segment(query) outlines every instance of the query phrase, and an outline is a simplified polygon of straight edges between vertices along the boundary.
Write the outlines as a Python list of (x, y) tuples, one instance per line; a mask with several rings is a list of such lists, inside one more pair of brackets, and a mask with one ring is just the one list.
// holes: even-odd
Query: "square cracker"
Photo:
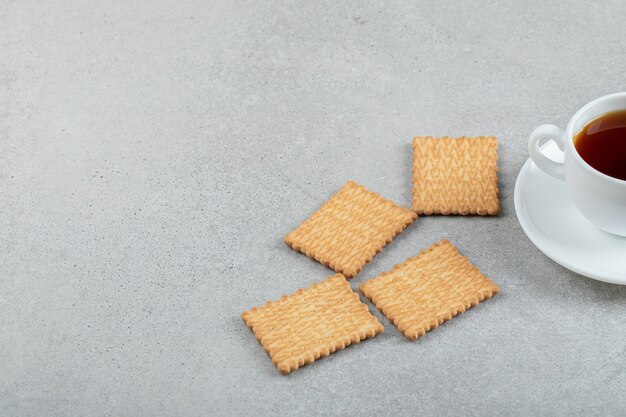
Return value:
[(342, 349), (349, 345), (374, 336), (383, 332), (383, 326), (369, 311), (367, 305), (361, 302), (357, 293), (353, 291), (343, 275), (337, 274), (306, 289), (301, 289), (289, 296), (284, 296), (277, 301), (267, 303), (261, 307), (252, 309), (243, 313), (241, 317), (254, 333), (281, 373), (288, 373), (303, 365)]
[(417, 215), (409, 209), (399, 206), (375, 193), (369, 191), (362, 186), (349, 180), (342, 188), (296, 229), (285, 236), (284, 241), (293, 248), (350, 278), (356, 275), (373, 257), (377, 253), (399, 233), (416, 219)]
[(497, 153), (498, 143), (496, 138), (491, 136), (450, 138), (450, 137), (437, 138), (429, 137), (415, 137), (413, 141), (413, 195), (412, 208), (419, 214), (460, 214), (495, 215), (499, 213)]
[(361, 292), (377, 306), (385, 315), (408, 339), (415, 340), (429, 330), (437, 327), (444, 322), (498, 293), (500, 288), (484, 275), (463, 256), (459, 254), (457, 248), (448, 241), (444, 240), (417, 255), (396, 266), (390, 271), (367, 281), (360, 286)]

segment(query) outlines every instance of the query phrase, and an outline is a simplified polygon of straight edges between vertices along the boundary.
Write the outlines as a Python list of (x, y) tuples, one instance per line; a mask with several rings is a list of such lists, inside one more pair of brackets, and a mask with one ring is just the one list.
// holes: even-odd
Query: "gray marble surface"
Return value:
[[(622, 1), (405, 1), (381, 2), (135, 1), (0, 1), (0, 416), (80, 416), (469, 415), (624, 415), (626, 411), (626, 288), (588, 280), (555, 264), (534, 247), (518, 225), (512, 204), (515, 178), (527, 157), (526, 138), (535, 125), (548, 122), (564, 125), (576, 109), (595, 97), (626, 89), (626, 3)], [(410, 138), (417, 135), (496, 135), (499, 139), (502, 214), (496, 218), (423, 216), (390, 244), (351, 282), (353, 287), (445, 237), (501, 287), (501, 294), (411, 343), (372, 306), (386, 329), (385, 334), (337, 353), (286, 376), (280, 375), (240, 318), (240, 312), (329, 276), (332, 271), (284, 246), (281, 239), (350, 178), (407, 207), (410, 203)]]

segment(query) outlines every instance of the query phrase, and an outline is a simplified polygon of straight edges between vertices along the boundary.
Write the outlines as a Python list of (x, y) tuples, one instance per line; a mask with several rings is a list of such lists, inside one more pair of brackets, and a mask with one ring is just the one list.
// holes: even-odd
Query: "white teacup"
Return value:
[[(626, 236), (626, 181), (609, 176), (595, 169), (582, 159), (574, 146), (573, 139), (576, 133), (588, 123), (599, 116), (616, 110), (626, 110), (626, 91), (601, 97), (587, 104), (577, 111), (570, 120), (565, 131), (555, 125), (547, 124), (537, 127), (531, 134), (529, 138), (529, 151), (532, 160), (542, 171), (566, 183), (568, 191), (576, 207), (592, 224), (604, 231), (621, 236)], [(543, 139), (552, 139), (564, 153), (564, 163), (558, 163), (546, 157), (541, 151), (539, 145)]]

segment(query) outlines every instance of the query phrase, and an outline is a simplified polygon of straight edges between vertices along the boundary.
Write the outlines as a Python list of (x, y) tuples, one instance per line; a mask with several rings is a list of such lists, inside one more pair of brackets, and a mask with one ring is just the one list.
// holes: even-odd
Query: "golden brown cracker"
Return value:
[(284, 241), (293, 248), (350, 278), (356, 275), (373, 257), (377, 253), (399, 233), (418, 217), (415, 213), (390, 201), (350, 180), (333, 196), (297, 228), (285, 237)]
[(396, 266), (390, 271), (367, 281), (360, 286), (361, 292), (377, 306), (385, 315), (408, 339), (415, 340), (429, 330), (437, 327), (444, 322), (498, 293), (500, 288), (483, 274), (447, 240), (443, 240), (417, 255)]
[(450, 138), (450, 137), (435, 138), (429, 137), (415, 137), (413, 141), (413, 195), (412, 208), (419, 214), (460, 214), (495, 215), (499, 213), (500, 207), (498, 194), (497, 139), (491, 136)]
[(281, 373), (288, 373), (321, 357), (326, 356), (349, 345), (374, 336), (383, 332), (383, 326), (369, 311), (367, 305), (361, 302), (357, 293), (353, 291), (343, 275), (337, 274), (306, 289), (301, 289), (289, 296), (284, 296), (277, 301), (269, 302), (261, 307), (252, 309), (243, 313), (241, 317), (254, 333)]

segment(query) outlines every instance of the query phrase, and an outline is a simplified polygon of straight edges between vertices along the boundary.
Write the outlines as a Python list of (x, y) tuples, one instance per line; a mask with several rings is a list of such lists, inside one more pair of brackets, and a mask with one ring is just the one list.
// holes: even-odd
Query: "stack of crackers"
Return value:
[[(411, 210), (400, 206), (352, 181), (348, 182), (317, 211), (283, 239), (288, 245), (334, 270), (336, 274), (307, 288), (242, 313), (243, 318), (281, 373), (288, 373), (321, 357), (383, 332), (383, 326), (345, 279), (354, 277), (388, 243), (421, 215), (498, 215), (500, 208), (498, 195), (497, 142), (496, 137), (452, 138), (415, 137), (413, 141), (413, 197)], [(384, 273), (361, 284), (359, 289), (409, 340), (414, 340), (446, 321), (498, 293), (500, 288), (482, 273), (447, 240), (443, 240)]]

